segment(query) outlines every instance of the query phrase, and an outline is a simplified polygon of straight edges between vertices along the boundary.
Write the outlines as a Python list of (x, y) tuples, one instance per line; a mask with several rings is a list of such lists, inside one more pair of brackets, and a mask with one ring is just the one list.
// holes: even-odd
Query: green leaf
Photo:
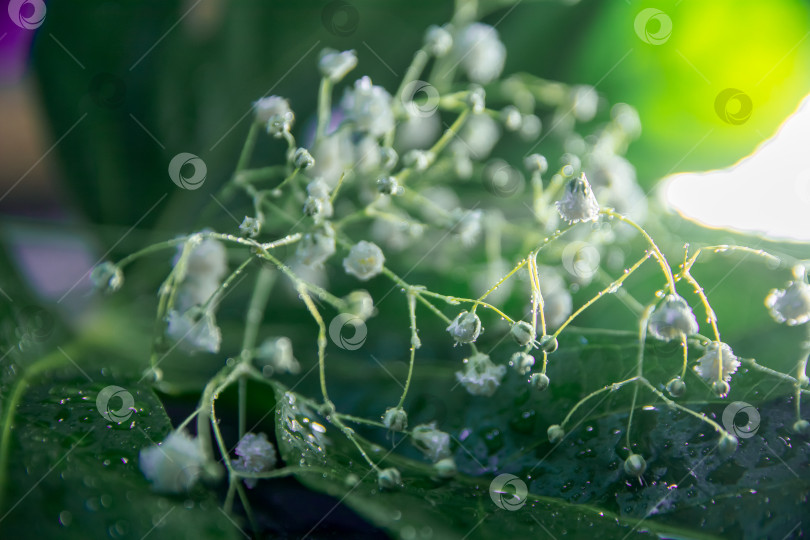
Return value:
[[(29, 389), (16, 412), (8, 488), (0, 524), (4, 538), (141, 538), (151, 534), (155, 538), (239, 538), (240, 532), (223, 512), (218, 511), (221, 505), (215, 494), (201, 486), (185, 496), (170, 497), (154, 493), (138, 467), (138, 450), (162, 440), (172, 427), (157, 396), (149, 389), (134, 383), (124, 385), (134, 400), (132, 415), (123, 423), (109, 422), (97, 410), (96, 399), (102, 389), (114, 383), (79, 379), (67, 381), (46, 381)], [(120, 407), (120, 402), (111, 402), (111, 408)]]

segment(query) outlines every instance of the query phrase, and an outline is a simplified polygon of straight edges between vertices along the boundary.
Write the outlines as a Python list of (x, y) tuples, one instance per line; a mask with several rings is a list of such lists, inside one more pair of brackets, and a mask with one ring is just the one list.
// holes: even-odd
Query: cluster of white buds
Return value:
[(273, 137), (280, 138), (286, 133), (290, 132), (294, 119), (294, 115), (287, 100), (278, 96), (268, 96), (260, 99), (254, 103), (254, 108), (256, 119), (259, 123), (264, 124), (268, 133)]
[(713, 391), (720, 397), (727, 395), (730, 389), (728, 383), (731, 377), (737, 370), (740, 365), (738, 358), (733, 352), (729, 345), (721, 342), (713, 341), (707, 345), (703, 355), (698, 359), (697, 364), (694, 368), (695, 372), (705, 380), (711, 382)]
[(648, 328), (651, 334), (656, 338), (663, 341), (681, 340), (698, 332), (699, 328), (693, 311), (683, 298), (675, 294), (669, 294), (664, 299), (655, 309), (649, 319)]
[(530, 372), (535, 363), (535, 358), (527, 353), (521, 352), (515, 352), (512, 356), (508, 364), (515, 369), (519, 374), (524, 375)]
[(112, 262), (106, 261), (94, 267), (91, 272), (90, 277), (90, 281), (95, 289), (107, 294), (115, 292), (119, 290), (123, 284), (124, 280), (123, 274), (120, 268)]
[(780, 323), (785, 323), (792, 326), (804, 324), (810, 321), (810, 285), (804, 281), (796, 280), (788, 283), (785, 289), (772, 289), (765, 299), (765, 304), (773, 318)]
[(263, 374), (270, 376), (276, 373), (287, 373), (296, 374), (300, 372), (300, 364), (293, 354), (292, 343), (289, 338), (283, 336), (281, 337), (269, 338), (263, 341), (261, 345), (255, 351), (253, 356), (261, 366)]
[(447, 330), (455, 340), (456, 344), (467, 343), (472, 343), (476, 341), (483, 329), (480, 319), (475, 313), (464, 311), (457, 316), (447, 328)]
[(151, 483), (153, 490), (160, 493), (182, 493), (187, 491), (195, 485), (202, 473), (205, 460), (201, 447), (197, 439), (191, 437), (182, 431), (172, 431), (161, 444), (141, 449), (139, 453), (139, 466), (144, 475)]
[(335, 253), (336, 249), (335, 234), (334, 230), (329, 222), (325, 222), (317, 229), (304, 235), (302, 239), (298, 244), (296, 251), (296, 256), (299, 262), (304, 265), (313, 268), (321, 268), (326, 260)]
[(375, 137), (381, 136), (394, 129), (394, 115), (392, 109), (392, 97), (382, 86), (373, 85), (369, 77), (365, 76), (355, 82), (353, 90), (348, 92), (344, 98), (342, 105), (349, 119), (354, 122), (358, 130), (366, 132)]
[(321, 51), (318, 67), (323, 77), (333, 82), (338, 82), (344, 78), (347, 74), (357, 66), (358, 59), (354, 50), (339, 51), (327, 48)]
[(599, 205), (594, 195), (590, 185), (584, 173), (582, 173), (579, 177), (573, 178), (566, 184), (562, 198), (556, 204), (558, 211), (563, 219), (571, 224), (579, 222), (592, 221), (598, 220), (599, 212)]
[(351, 248), (349, 254), (343, 261), (344, 268), (347, 273), (353, 275), (362, 281), (366, 281), (376, 276), (382, 272), (385, 259), (383, 252), (376, 244), (366, 241), (360, 241)]
[(329, 187), (325, 181), (318, 177), (307, 185), (307, 190), (308, 196), (304, 204), (303, 211), (305, 215), (312, 216), (315, 220), (319, 222), (332, 216), (334, 212)]
[[(277, 460), (276, 452), (273, 444), (268, 441), (267, 436), (263, 433), (256, 434), (248, 432), (238, 442), (234, 452), (239, 458), (232, 460), (232, 467), (237, 471), (251, 473), (260, 473), (268, 471), (275, 467)], [(256, 487), (256, 479), (252, 478), (245, 478), (245, 484), (250, 488)]]
[(481, 353), (476, 353), (464, 360), (464, 369), (455, 373), (457, 379), (471, 395), (484, 396), (488, 397), (493, 395), (500, 384), (502, 379), (506, 372), (506, 366), (494, 364), (488, 355)]

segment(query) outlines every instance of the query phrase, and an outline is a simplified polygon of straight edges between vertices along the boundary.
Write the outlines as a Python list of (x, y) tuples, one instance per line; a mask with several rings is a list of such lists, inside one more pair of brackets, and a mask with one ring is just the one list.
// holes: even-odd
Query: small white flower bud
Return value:
[(565, 432), (563, 428), (559, 425), (552, 425), (548, 428), (547, 433), (549, 441), (553, 444), (560, 442), (565, 437)]
[(793, 424), (792, 428), (795, 433), (802, 435), (810, 435), (810, 423), (806, 420), (798, 420)]
[(573, 178), (566, 184), (563, 196), (561, 200), (557, 201), (556, 206), (562, 218), (566, 221), (572, 224), (582, 221), (595, 221), (599, 215), (599, 205), (594, 195), (590, 185), (584, 173), (582, 173), (579, 177)]
[(402, 481), (400, 472), (395, 468), (386, 468), (378, 471), (378, 485), (381, 490), (386, 489), (393, 489), (399, 486)]
[(295, 152), (293, 158), (293, 163), (295, 168), (306, 170), (315, 165), (315, 160), (307, 149), (303, 148), (298, 148)]
[[(697, 360), (697, 365), (693, 368), (699, 376), (708, 381), (723, 382), (730, 380), (731, 375), (735, 373), (740, 364), (739, 360), (730, 347), (725, 343), (713, 341), (706, 348), (703, 356)], [(724, 385), (718, 385), (715, 392), (718, 395), (724, 395), (728, 393), (728, 384)]]
[(434, 25), (431, 25), (427, 30), (425, 36), (425, 45), (432, 55), (436, 57), (441, 57), (447, 54), (452, 49), (453, 43), (452, 35), (445, 28)]
[(593, 119), (597, 112), (599, 99), (595, 88), (589, 85), (579, 85), (572, 87), (569, 96), (571, 111), (578, 122), (587, 122)]
[(95, 289), (107, 294), (115, 292), (119, 290), (123, 284), (124, 279), (122, 270), (112, 262), (106, 261), (99, 264), (93, 268), (90, 275), (90, 279)]
[(526, 321), (517, 321), (512, 326), (510, 332), (515, 341), (521, 346), (525, 346), (534, 341), (536, 336), (536, 332), (532, 324)]
[(393, 148), (389, 147), (380, 147), (380, 167), (384, 170), (389, 171), (394, 168), (398, 161), (398, 154)]
[(730, 386), (728, 382), (724, 380), (716, 380), (712, 383), (711, 388), (714, 395), (720, 398), (726, 398), (730, 391)]
[(248, 236), (252, 238), (257, 236), (261, 229), (261, 221), (253, 217), (245, 216), (242, 223), (240, 224), (239, 229), (240, 233), (244, 236)]
[(663, 341), (681, 340), (698, 332), (699, 328), (694, 314), (685, 300), (677, 295), (670, 294), (656, 307), (649, 319), (648, 328), (651, 334), (656, 338)]
[(548, 164), (547, 160), (544, 156), (535, 153), (528, 156), (524, 161), (524, 166), (528, 172), (532, 173), (534, 172), (545, 173), (548, 169)]
[(347, 93), (341, 105), (347, 113), (348, 118), (354, 122), (360, 131), (368, 132), (371, 136), (378, 137), (385, 134), (394, 128), (394, 117), (391, 105), (392, 97), (384, 88), (372, 84), (370, 78), (365, 76), (355, 82), (353, 90)]
[(507, 130), (513, 132), (521, 130), (523, 118), (519, 110), (514, 105), (510, 105), (501, 110), (500, 115), (501, 120)]
[(484, 112), (486, 104), (486, 93), (484, 89), (477, 85), (472, 85), (469, 90), (466, 99), (467, 104), (469, 105), (472, 113), (478, 115)]
[(442, 479), (446, 479), (453, 478), (457, 473), (457, 466), (455, 461), (452, 457), (448, 457), (437, 461), (434, 465), (434, 469), (438, 477)]
[(547, 375), (542, 373), (533, 373), (530, 379), (530, 383), (539, 391), (543, 391), (547, 389), (550, 383), (550, 381)]
[(278, 96), (269, 96), (260, 99), (254, 103), (254, 108), (257, 121), (266, 125), (267, 132), (274, 137), (280, 138), (284, 132), (289, 132), (294, 121), (294, 115), (287, 100)]
[(429, 459), (435, 463), (440, 460), (451, 456), (450, 441), (451, 440), (449, 434), (440, 430), (436, 429), (436, 422), (415, 426), (411, 432), (412, 442)]
[(791, 326), (804, 324), (810, 321), (810, 286), (805, 281), (790, 281), (785, 289), (772, 289), (765, 300), (765, 304), (774, 320), (780, 323), (785, 323)]
[(348, 255), (343, 261), (344, 268), (347, 273), (353, 275), (362, 281), (366, 281), (381, 273), (385, 260), (382, 250), (374, 243), (366, 241), (360, 241), (352, 247)]
[(465, 360), (465, 366), (463, 371), (459, 371), (455, 374), (457, 379), (471, 395), (484, 396), (488, 397), (493, 395), (500, 384), (502, 379), (506, 372), (506, 366), (500, 365), (495, 365), (491, 360), (488, 355), (481, 353), (477, 353)]
[(268, 338), (255, 350), (254, 357), (262, 367), (262, 372), (269, 377), (275, 373), (287, 373), (296, 374), (300, 372), (300, 364), (294, 356), (292, 346), (292, 341), (287, 337)]
[(415, 149), (406, 153), (403, 159), (406, 166), (411, 167), (418, 172), (423, 172), (432, 164), (435, 157), (432, 153), (428, 151)]
[(319, 178), (309, 183), (306, 188), (309, 195), (306, 200), (303, 209), (304, 214), (315, 218), (316, 222), (332, 216), (334, 211), (330, 195), (330, 190), (328, 184)]
[(542, 130), (542, 123), (540, 118), (533, 114), (525, 115), (522, 119), (521, 126), (519, 132), (520, 137), (524, 140), (529, 141), (536, 139), (540, 134)]
[(354, 315), (365, 321), (375, 314), (375, 309), (373, 299), (367, 290), (354, 290), (342, 299), (347, 305), (346, 312)]
[(533, 356), (523, 352), (515, 352), (512, 356), (508, 364), (515, 369), (519, 374), (524, 375), (530, 372), (535, 363), (535, 359)]
[(474, 343), (483, 330), (480, 319), (477, 314), (464, 311), (457, 316), (447, 328), (447, 330), (455, 340), (457, 344), (460, 343)]
[(378, 191), (383, 194), (388, 195), (394, 196), (402, 193), (403, 189), (395, 177), (391, 176), (383, 176), (378, 179), (376, 183)]
[(486, 84), (497, 78), (502, 72), (506, 56), (506, 48), (500, 40), (497, 32), (494, 27), (483, 23), (473, 23), (460, 31), (456, 40), (455, 54), (460, 60), (460, 64), (470, 81), (482, 84)]
[(640, 477), (645, 472), (647, 465), (645, 460), (640, 454), (632, 454), (624, 461), (624, 470), (627, 475), (631, 476)]
[(329, 223), (324, 223), (322, 227), (310, 233), (305, 234), (303, 238), (298, 244), (296, 251), (296, 256), (302, 264), (315, 268), (320, 268), (327, 259), (334, 254), (336, 250), (335, 235), (334, 231)]
[(551, 335), (545, 335), (540, 338), (539, 343), (539, 347), (548, 354), (555, 352), (558, 348), (558, 341), (555, 336)]
[(671, 396), (676, 398), (680, 397), (684, 394), (686, 390), (686, 385), (680, 377), (673, 379), (666, 384), (666, 389)]
[(191, 437), (182, 431), (172, 431), (161, 444), (141, 449), (139, 453), (139, 466), (145, 477), (151, 482), (153, 490), (160, 493), (180, 493), (188, 491), (199, 479), (205, 460), (203, 453), (197, 439)]
[(406, 411), (401, 408), (387, 408), (383, 416), (383, 422), (387, 429), (396, 432), (404, 431), (407, 427), (408, 423), (408, 417)]
[(358, 60), (354, 50), (348, 50), (340, 52), (331, 48), (327, 48), (321, 51), (320, 58), (318, 66), (322, 76), (334, 82), (338, 82), (344, 78), (347, 74), (357, 66)]

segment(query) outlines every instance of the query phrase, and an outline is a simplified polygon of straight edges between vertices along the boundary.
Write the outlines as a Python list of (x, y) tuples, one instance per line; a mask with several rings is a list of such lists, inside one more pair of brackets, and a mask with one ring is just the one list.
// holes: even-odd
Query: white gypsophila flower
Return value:
[(179, 345), (179, 349), (190, 354), (200, 352), (219, 353), (221, 341), (221, 332), (215, 321), (214, 313), (207, 311), (202, 313), (193, 308), (182, 314), (175, 310), (171, 310), (167, 317), (167, 323), (166, 336)]
[(463, 343), (474, 343), (483, 330), (480, 319), (475, 313), (462, 311), (451, 323), (446, 329), (456, 341), (456, 344)]
[(649, 318), (648, 327), (651, 334), (659, 340), (668, 341), (676, 339), (680, 340), (698, 332), (699, 328), (695, 315), (686, 301), (681, 296), (670, 294), (657, 306)]
[(290, 339), (282, 336), (283, 337), (269, 338), (264, 340), (254, 353), (254, 358), (263, 364), (262, 371), (267, 375), (271, 375), (274, 373), (287, 373), (296, 374), (300, 372), (300, 364), (294, 356), (292, 348), (292, 343)]
[(383, 252), (376, 244), (366, 241), (360, 241), (351, 248), (349, 254), (343, 261), (344, 268), (347, 273), (353, 275), (362, 281), (366, 281), (382, 272), (385, 259)]
[(192, 438), (183, 431), (172, 431), (160, 445), (156, 445), (141, 449), (139, 453), (139, 467), (144, 475), (150, 482), (154, 491), (161, 493), (180, 493), (188, 491), (199, 479), (205, 459), (201, 448), (196, 438)]
[[(234, 470), (242, 472), (255, 473), (260, 473), (268, 471), (275, 467), (277, 460), (276, 452), (273, 444), (269, 442), (265, 433), (260, 433), (256, 434), (248, 432), (239, 441), (234, 451), (238, 458), (231, 461)], [(255, 487), (257, 480), (252, 478), (245, 478), (245, 484), (250, 488)]]
[(799, 325), (806, 323), (810, 320), (810, 285), (803, 281), (796, 280), (788, 283), (785, 289), (772, 289), (767, 296), (765, 300), (765, 304), (774, 320), (780, 323), (785, 323), (790, 326)]
[[(193, 235), (188, 242), (191, 246), (186, 263), (184, 279), (220, 281), (227, 273), (227, 254), (224, 244), (217, 239), (198, 235)], [(173, 266), (177, 265), (185, 246), (180, 244), (173, 260)]]
[(480, 209), (472, 210), (465, 210), (457, 207), (452, 213), (452, 218), (454, 225), (454, 232), (459, 238), (462, 244), (468, 247), (474, 245), (478, 240), (482, 231), (482, 221), (483, 213)]
[(482, 160), (487, 158), (498, 141), (501, 135), (500, 128), (496, 120), (485, 114), (474, 114), (469, 117), (460, 131), (459, 137), (462, 141), (454, 141), (454, 146), (457, 145), (466, 150), (470, 157), (477, 160)]
[(566, 184), (562, 198), (555, 204), (560, 215), (563, 219), (571, 224), (583, 221), (595, 221), (599, 215), (599, 205), (595, 197), (588, 181), (583, 172), (579, 177), (573, 178)]
[(443, 27), (432, 25), (426, 30), (424, 41), (426, 47), (431, 54), (437, 57), (441, 57), (447, 54), (452, 49), (453, 43), (453, 38), (449, 31)]
[(461, 66), (470, 81), (482, 84), (486, 84), (497, 78), (502, 72), (506, 56), (506, 48), (500, 40), (497, 32), (494, 27), (483, 23), (473, 23), (461, 30), (457, 37), (455, 51)]
[(304, 265), (315, 268), (320, 268), (329, 257), (334, 254), (336, 250), (335, 235), (334, 230), (330, 223), (325, 223), (318, 229), (306, 234), (298, 244), (296, 251), (296, 256), (299, 262)]
[(575, 118), (581, 122), (587, 122), (593, 119), (596, 114), (598, 107), (599, 97), (594, 87), (587, 85), (578, 85), (571, 88), (568, 98), (571, 110)]
[(106, 293), (110, 293), (118, 291), (123, 284), (124, 279), (122, 270), (112, 262), (106, 261), (95, 266), (92, 270), (90, 276), (90, 280), (94, 288), (99, 291)]
[(481, 353), (477, 353), (464, 360), (465, 365), (463, 370), (455, 373), (457, 379), (471, 395), (484, 396), (488, 397), (493, 395), (500, 384), (502, 379), (506, 372), (506, 366), (494, 364), (488, 355)]
[(357, 66), (358, 60), (355, 50), (338, 51), (330, 48), (326, 48), (321, 51), (318, 67), (322, 76), (334, 82), (338, 82), (344, 78), (347, 74)]
[(360, 139), (354, 146), (354, 168), (360, 172), (365, 174), (369, 174), (378, 170), (381, 164), (382, 154), (380, 145), (374, 137), (366, 136)]
[(738, 358), (727, 344), (721, 342), (713, 341), (706, 348), (703, 356), (698, 359), (697, 364), (694, 369), (699, 376), (708, 381), (728, 381), (741, 364)]
[(398, 152), (402, 154), (414, 149), (424, 149), (428, 148), (438, 139), (441, 129), (441, 118), (437, 111), (427, 115), (409, 115), (405, 121), (400, 122), (397, 126), (394, 145)]
[(351, 170), (354, 164), (354, 146), (348, 130), (340, 129), (318, 141), (312, 150), (312, 154), (315, 160), (314, 166), (307, 172), (308, 176), (323, 179), (332, 189), (336, 186), (341, 176), (346, 172)]
[(543, 299), (543, 311), (547, 328), (557, 328), (569, 317), (573, 310), (573, 300), (564, 278), (557, 268), (543, 265), (538, 265), (537, 269), (540, 283), (540, 289)]
[(246, 216), (245, 217), (242, 222), (239, 226), (239, 230), (242, 235), (252, 237), (250, 238), (256, 237), (259, 233), (261, 229), (261, 220), (252, 217)]
[(317, 178), (309, 183), (306, 188), (308, 195), (304, 205), (304, 213), (320, 220), (333, 216), (333, 206), (331, 200), (330, 190), (328, 184), (320, 178)]
[(382, 86), (373, 85), (369, 77), (365, 76), (355, 82), (353, 90), (347, 92), (343, 99), (342, 106), (349, 118), (356, 123), (358, 130), (367, 132), (371, 135), (377, 137), (382, 136), (394, 128), (394, 117), (392, 109), (392, 97)]
[(296, 168), (305, 170), (310, 168), (315, 165), (315, 161), (310, 152), (305, 148), (297, 148), (293, 156), (293, 163)]
[(428, 424), (422, 424), (414, 427), (411, 432), (412, 443), (429, 459), (434, 463), (442, 459), (450, 457), (452, 455), (450, 447), (450, 437), (448, 433), (436, 429), (436, 423), (432, 422)]
[(254, 109), (257, 121), (266, 125), (267, 132), (276, 138), (280, 138), (284, 132), (289, 132), (294, 121), (294, 115), (287, 100), (278, 96), (268, 96), (260, 99), (254, 103)]

